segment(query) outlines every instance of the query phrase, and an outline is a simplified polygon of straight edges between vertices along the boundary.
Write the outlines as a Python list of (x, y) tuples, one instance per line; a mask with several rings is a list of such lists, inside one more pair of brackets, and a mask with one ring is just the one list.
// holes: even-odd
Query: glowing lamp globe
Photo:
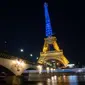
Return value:
[(20, 52), (24, 52), (24, 50), (22, 49), (20, 49)]

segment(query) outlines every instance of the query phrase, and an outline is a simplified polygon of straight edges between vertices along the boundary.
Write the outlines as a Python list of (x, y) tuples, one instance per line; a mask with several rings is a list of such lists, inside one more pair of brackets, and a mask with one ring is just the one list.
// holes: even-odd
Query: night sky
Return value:
[[(45, 22), (44, 13), (44, 9), (43, 5), (45, 1), (43, 0), (9, 0), (1, 0), (0, 3), (0, 47), (1, 51), (5, 46), (4, 42), (7, 41), (7, 49), (9, 53), (19, 56), (19, 55), (24, 55), (27, 57), (29, 57), (30, 52), (31, 53), (34, 55), (33, 59), (35, 60), (38, 55), (39, 57), (39, 52), (42, 51), (44, 41), (45, 33)], [(85, 37), (84, 27), (85, 29), (84, 23), (85, 25), (85, 16), (83, 11), (85, 10), (82, 3), (81, 5), (77, 0), (76, 1), (68, 0), (48, 0), (49, 13), (50, 15), (53, 32), (57, 38), (58, 45), (59, 45), (62, 50), (63, 48), (64, 54), (70, 62), (70, 63), (74, 63), (79, 61), (81, 64), (85, 64), (85, 60), (84, 62), (85, 56)], [(24, 53), (22, 54), (20, 52), (20, 48), (22, 48), (24, 49)]]

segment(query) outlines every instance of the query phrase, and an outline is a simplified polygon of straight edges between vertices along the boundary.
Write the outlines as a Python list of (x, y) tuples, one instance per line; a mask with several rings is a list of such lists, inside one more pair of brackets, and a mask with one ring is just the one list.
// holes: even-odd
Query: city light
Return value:
[(56, 71), (56, 69), (53, 69), (53, 71)]
[(37, 68), (39, 72), (39, 74), (41, 74), (43, 69), (42, 66), (43, 65), (38, 65)]
[(20, 61), (16, 60), (17, 65), (20, 65), (22, 63)]
[[(51, 82), (51, 79), (49, 77), (47, 80), (47, 83), (49, 83)], [(49, 85), (51, 84), (47, 84)]]
[(38, 56), (36, 59), (38, 60)]
[(57, 80), (57, 76), (55, 74), (54, 79)]
[(22, 49), (20, 49), (20, 52), (24, 52), (24, 50)]
[(64, 74), (63, 76), (64, 80), (66, 77)]
[(24, 61), (20, 59), (17, 59), (16, 61), (17, 65), (23, 66), (24, 65)]
[(33, 55), (34, 54), (30, 54), (31, 58)]
[(68, 64), (67, 67), (71, 68), (75, 66), (75, 64)]
[(52, 75), (51, 80), (54, 81), (54, 76), (53, 77)]

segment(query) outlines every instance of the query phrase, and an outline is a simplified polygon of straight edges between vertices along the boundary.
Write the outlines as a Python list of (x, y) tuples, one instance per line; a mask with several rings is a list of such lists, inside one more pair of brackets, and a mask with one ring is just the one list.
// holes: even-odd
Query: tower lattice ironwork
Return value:
[[(46, 37), (48, 37), (44, 39), (44, 43), (43, 50), (44, 51), (40, 52), (40, 58), (38, 59), (38, 63), (41, 64), (45, 65), (46, 64), (48, 60), (55, 60), (59, 62), (61, 63), (63, 67), (66, 67), (69, 62), (64, 55), (62, 49), (61, 51), (56, 41), (57, 40), (55, 36), (52, 36), (52, 29), (49, 15), (48, 8), (48, 4), (46, 3), (44, 3), (44, 8), (45, 16), (46, 30)], [(54, 50), (51, 51), (50, 49), (49, 51), (50, 45), (53, 45), (54, 49)], [(56, 63), (57, 66), (57, 62)]]
[(52, 28), (50, 19), (48, 9), (48, 4), (46, 3), (44, 3), (44, 9), (45, 17), (46, 29), (46, 35), (47, 37), (52, 36)]

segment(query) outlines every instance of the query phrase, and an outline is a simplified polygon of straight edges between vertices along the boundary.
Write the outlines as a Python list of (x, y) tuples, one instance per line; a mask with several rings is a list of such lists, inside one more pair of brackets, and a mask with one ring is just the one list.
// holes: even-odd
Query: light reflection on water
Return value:
[[(55, 75), (53, 77), (53, 75), (50, 77), (46, 79), (48, 80), (41, 82), (37, 82), (37, 81), (33, 83), (32, 81), (32, 83), (26, 82), (21, 83), (23, 82), (19, 79), (22, 79), (17, 77), (12, 77), (14, 78), (13, 82), (15, 82), (11, 84), (13, 85), (81, 85), (79, 83), (80, 79), (84, 80), (83, 82), (85, 82), (85, 78), (84, 74), (83, 76), (81, 75), (82, 76), (70, 75), (71, 76), (63, 75), (61, 76), (57, 75), (59, 76)], [(0, 82), (0, 85), (8, 85), (6, 84), (1, 84)]]
[(78, 85), (78, 81), (77, 76), (69, 76), (69, 81), (70, 85)]
[(44, 85), (42, 84), (44, 83), (41, 82), (37, 83), (37, 85)]
[(78, 85), (78, 81), (77, 76), (73, 75), (74, 76), (68, 76), (62, 75), (64, 76), (58, 76), (54, 75), (56, 76), (52, 76), (50, 80), (50, 78), (47, 79), (47, 85), (64, 85), (62, 84), (69, 85)]

